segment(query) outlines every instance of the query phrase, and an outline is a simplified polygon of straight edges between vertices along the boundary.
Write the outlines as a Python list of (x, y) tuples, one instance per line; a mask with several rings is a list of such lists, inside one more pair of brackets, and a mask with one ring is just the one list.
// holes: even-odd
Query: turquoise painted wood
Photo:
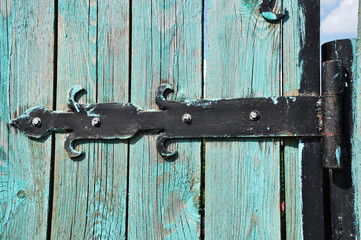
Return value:
[(302, 199), (302, 153), (304, 145), (302, 141), (296, 140), (286, 140), (284, 147), (284, 162), (285, 184), (285, 197), (284, 206), (286, 222), (286, 239), (303, 239), (303, 226)]
[(51, 137), (46, 141), (32, 141), (23, 134), (8, 125), (10, 120), (18, 116), (30, 107), (39, 104), (52, 109), (53, 91), (54, 27), (54, 3), (50, 1), (10, 1), (0, 0), (0, 7), (0, 135), (0, 239), (46, 239), (48, 224), (47, 220), (49, 208), (49, 183), (51, 156)]
[[(244, 140), (214, 141), (207, 141), (205, 153), (206, 166), (205, 171), (205, 238), (210, 239), (281, 239), (280, 204), (280, 144), (278, 139), (242, 139)], [(260, 1), (244, 1), (208, 0), (206, 5), (207, 11), (207, 46), (207, 62), (205, 88), (205, 98), (278, 96), (280, 92), (280, 63), (281, 39), (280, 24), (270, 24), (261, 17), (258, 8)]]
[[(297, 1), (291, 0), (284, 0), (283, 3), (284, 8), (287, 9), (289, 17), (293, 21), (288, 21), (283, 25), (282, 38), (283, 43), (282, 60), (283, 61), (282, 70), (283, 90), (282, 94), (285, 96), (295, 96), (299, 95), (300, 83), (301, 85), (303, 71), (308, 69), (304, 69), (303, 63), (300, 58), (300, 52), (306, 42), (304, 42), (306, 31), (306, 9), (304, 9), (299, 5)], [(298, 140), (292, 139), (284, 139), (284, 150), (283, 154), (284, 158), (284, 185), (285, 187), (284, 214), (286, 221), (286, 239), (303, 239), (302, 204), (302, 153), (304, 144)]]
[[(59, 0), (58, 5), (58, 35), (57, 42), (58, 46), (57, 71), (57, 110), (66, 110), (66, 98), (68, 89), (72, 86), (79, 84), (86, 88), (87, 94), (81, 98), (79, 102), (127, 102), (129, 81), (128, 75), (129, 43), (129, 1), (75, 1)], [(83, 142), (79, 147), (86, 152), (85, 158), (78, 161), (71, 160), (65, 153), (63, 147), (64, 135), (59, 135), (56, 140), (55, 157), (53, 204), (51, 238), (56, 239), (86, 239), (90, 238), (107, 239), (121, 239), (125, 237), (127, 182), (127, 141), (110, 142), (106, 141), (96, 142)]]
[[(0, 239), (86, 239), (90, 238), (107, 239), (280, 239), (284, 228), (286, 239), (303, 239), (302, 204), (302, 152), (304, 144), (296, 140), (284, 141), (284, 153), (279, 139), (252, 139), (206, 140), (174, 140), (169, 149), (179, 149), (179, 157), (176, 162), (168, 163), (157, 153), (155, 145), (156, 134), (150, 134), (127, 141), (82, 141), (78, 147), (86, 152), (85, 157), (74, 161), (65, 154), (63, 147), (65, 135), (59, 134), (44, 141), (33, 141), (8, 125), (9, 120), (18, 116), (32, 106), (39, 105), (56, 110), (66, 110), (66, 96), (69, 88), (80, 83), (88, 92), (79, 101), (83, 103), (108, 102), (131, 102), (145, 109), (155, 109), (154, 92), (161, 83), (171, 83), (177, 92), (169, 98), (180, 100), (199, 98), (286, 96), (298, 96), (304, 68), (299, 56), (307, 30), (305, 24), (306, 11), (294, 0), (283, 0), (283, 6), (290, 13), (286, 22), (272, 24), (264, 20), (257, 9), (261, 1), (211, 0), (197, 0), (191, 1), (131, 0), (29, 1), (0, 0), (0, 148)], [(355, 180), (355, 214), (360, 217), (361, 201), (359, 138), (353, 139), (354, 156), (353, 175)], [(354, 136), (360, 136), (360, 85), (357, 81), (354, 88)], [(281, 181), (285, 181), (285, 226), (282, 222)], [(284, 158), (284, 180), (281, 175), (281, 154)], [(277, 1), (276, 9), (280, 8), (281, 1)]]
[[(160, 1), (140, 0), (132, 3), (131, 99), (133, 103), (145, 109), (156, 109), (154, 98), (154, 92), (161, 83), (169, 83), (175, 88), (176, 94), (173, 99), (201, 98), (202, 91), (202, 1)], [(129, 166), (128, 239), (197, 239), (200, 235), (200, 219), (199, 208), (200, 200), (201, 164), (200, 141), (178, 141), (170, 146), (178, 148), (179, 158), (173, 163), (166, 162), (156, 151), (156, 135), (148, 135), (131, 140)]]
[(361, 42), (360, 38), (361, 36), (361, 12), (359, 9), (358, 34), (358, 38), (356, 42), (354, 42), (355, 55), (353, 55), (357, 57), (357, 61), (358, 62), (354, 61), (353, 68), (353, 72), (358, 74), (353, 78), (357, 80), (353, 83), (353, 100), (352, 104), (353, 112), (353, 138), (351, 139), (352, 149), (352, 163), (353, 181), (355, 192), (355, 216), (356, 238), (361, 240), (361, 223), (360, 219), (361, 213), (361, 147), (360, 149), (361, 143), (361, 99), (360, 95), (361, 89)]

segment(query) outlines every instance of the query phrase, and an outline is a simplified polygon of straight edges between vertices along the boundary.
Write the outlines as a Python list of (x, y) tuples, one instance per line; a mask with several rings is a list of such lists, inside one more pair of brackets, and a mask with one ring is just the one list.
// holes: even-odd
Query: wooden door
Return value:
[(9, 125), (9, 121), (33, 106), (42, 106), (55, 110), (66, 110), (66, 98), (69, 87), (80, 84), (88, 91), (80, 101), (86, 103), (131, 102), (145, 109), (155, 109), (154, 92), (161, 83), (169, 83), (176, 89), (172, 99), (183, 99), (319, 95), (319, 0), (275, 1), (275, 11), (288, 10), (283, 21), (271, 23), (265, 20), (259, 10), (260, 1), (199, 0), (189, 1), (132, 0), (28, 1), (0, 0), (0, 145), (1, 153), (0, 180), (0, 237), (6, 239), (89, 239), (200, 239), (327, 239), (324, 223), (320, 140), (308, 139), (255, 138), (251, 139), (181, 140), (173, 141), (170, 148), (178, 148), (179, 156), (175, 162), (166, 162), (156, 151), (156, 134), (149, 134), (129, 140), (82, 141), (78, 147), (86, 153), (84, 158), (74, 161), (65, 154), (63, 147), (65, 135), (56, 134), (43, 141), (33, 141)]

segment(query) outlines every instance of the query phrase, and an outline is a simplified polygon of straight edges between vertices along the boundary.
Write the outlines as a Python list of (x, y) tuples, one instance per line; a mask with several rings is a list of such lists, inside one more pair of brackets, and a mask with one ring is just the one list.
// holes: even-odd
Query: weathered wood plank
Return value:
[[(285, 180), (285, 195), (286, 239), (324, 239), (323, 208), (322, 175), (321, 161), (320, 154), (316, 152), (319, 148), (320, 142), (308, 141), (303, 141), (299, 142), (295, 140), (285, 139), (284, 152)], [(288, 14), (283, 25), (283, 94), (286, 96), (309, 95), (319, 95), (320, 91), (319, 82), (319, 26), (319, 12), (320, 4), (319, 0), (300, 0), (296, 1), (290, 0), (286, 0), (282, 3)], [(303, 216), (303, 210), (307, 212)], [(302, 192), (309, 193), (306, 195)]]
[[(281, 235), (280, 210), (280, 145), (278, 140), (249, 139), (224, 142), (207, 141), (205, 153), (206, 168), (205, 185), (205, 238), (214, 239), (280, 239)], [(278, 96), (280, 88), (280, 24), (270, 24), (263, 19), (258, 9), (260, 1), (230, 1), (208, 0), (206, 5), (207, 13), (207, 42), (206, 46), (207, 56), (205, 91), (205, 98)]]
[[(86, 88), (87, 94), (79, 102), (128, 102), (128, 65), (129, 43), (129, 1), (116, 2), (111, 0), (105, 1), (69, 1), (63, 0), (58, 2), (58, 64), (57, 109), (62, 110), (66, 109), (66, 97), (68, 89), (72, 86), (79, 84)], [(111, 238), (120, 239), (125, 237), (126, 203), (127, 173), (127, 143), (122, 141), (95, 143), (91, 141), (78, 146), (86, 152), (85, 159), (74, 161), (67, 157), (63, 148), (64, 135), (57, 135), (55, 161), (54, 199), (52, 219), (52, 239), (78, 239), (93, 238), (106, 239)]]
[(285, 231), (286, 229), (286, 239), (303, 239), (303, 232), (302, 209), (302, 159), (303, 143), (295, 139), (285, 141), (284, 150), (284, 160), (285, 194), (285, 200), (284, 207), (286, 222)]
[[(280, 232), (279, 179), (279, 166), (277, 165), (279, 156), (279, 143), (270, 140), (264, 141), (252, 140), (240, 141), (226, 142), (207, 141), (206, 146), (206, 158), (205, 221), (205, 237), (212, 239), (280, 239)], [(215, 164), (210, 164), (211, 160)]]
[(51, 141), (33, 141), (18, 130), (8, 125), (9, 121), (20, 115), (29, 108), (38, 105), (45, 106), (51, 110), (53, 106), (53, 89), (54, 5), (53, 1), (12, 1), (0, 0), (0, 136), (0, 239), (45, 239), (48, 221), (49, 181), (51, 157)]
[[(144, 0), (132, 2), (132, 17), (131, 102), (145, 109), (157, 109), (154, 100), (154, 92), (161, 83), (170, 83), (175, 89), (176, 95), (175, 99), (200, 98), (202, 89), (201, 76), (202, 58), (202, 1), (157, 1)], [(129, 239), (197, 239), (200, 234), (199, 197), (200, 191), (200, 141), (179, 141), (170, 147), (177, 147), (179, 151), (179, 156), (177, 160), (171, 163), (167, 162), (157, 153), (155, 144), (156, 138), (154, 134), (131, 140), (130, 152), (128, 236)]]
[[(130, 18), (129, 8), (130, 0), (121, 1), (113, 0), (98, 1), (98, 16), (97, 69), (98, 81), (97, 102), (127, 102), (129, 99), (129, 54), (130, 38), (129, 34)], [(125, 237), (126, 231), (127, 186), (128, 164), (128, 141), (105, 141), (105, 144), (100, 144), (97, 159), (93, 160), (97, 162), (97, 169), (94, 178), (101, 179), (101, 186), (95, 196), (94, 208), (96, 215), (95, 219), (93, 220), (96, 224), (95, 228), (103, 233), (93, 235), (94, 239), (99, 236), (100, 239), (121, 239)]]
[[(302, 144), (299, 148), (299, 141), (296, 140), (284, 139), (284, 164), (285, 200), (284, 207), (286, 222), (285, 231), (286, 229), (286, 239), (303, 239), (302, 205), (302, 152), (298, 151), (303, 151)], [(284, 0), (284, 6), (288, 12), (289, 19), (284, 23), (283, 30), (283, 94), (286, 96), (297, 96), (299, 93), (299, 85), (301, 81), (302, 73), (302, 64), (300, 60), (300, 50), (303, 46), (301, 40), (304, 36), (305, 32), (305, 9), (299, 7), (298, 1)]]
[(352, 172), (353, 182), (355, 193), (354, 197), (355, 199), (355, 216), (356, 239), (361, 239), (361, 224), (360, 220), (361, 212), (361, 147), (360, 149), (361, 143), (361, 98), (360, 94), (361, 90), (361, 42), (361, 11), (359, 11), (357, 49), (357, 64), (353, 65), (354, 68), (352, 70), (355, 74), (355, 80), (353, 84), (353, 99), (352, 103), (353, 119), (353, 136), (351, 140), (352, 148)]

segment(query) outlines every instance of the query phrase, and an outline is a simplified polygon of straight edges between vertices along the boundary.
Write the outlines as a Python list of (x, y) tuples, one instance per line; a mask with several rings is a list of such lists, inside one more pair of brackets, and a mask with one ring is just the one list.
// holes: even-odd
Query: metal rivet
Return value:
[(100, 118), (96, 117), (97, 118), (93, 118), (92, 121), (92, 125), (95, 127), (99, 127), (100, 125)]
[(32, 119), (32, 125), (36, 127), (40, 127), (41, 125), (41, 119), (38, 117), (36, 117)]
[(253, 120), (258, 120), (259, 118), (259, 113), (256, 111), (252, 111), (250, 114), (250, 119)]
[(190, 114), (187, 113), (183, 115), (182, 118), (183, 123), (188, 124), (190, 124), (192, 120), (192, 118)]
[(20, 190), (19, 192), (18, 190), (17, 196), (18, 198), (23, 199), (25, 198), (27, 194), (26, 195), (26, 191), (22, 190)]

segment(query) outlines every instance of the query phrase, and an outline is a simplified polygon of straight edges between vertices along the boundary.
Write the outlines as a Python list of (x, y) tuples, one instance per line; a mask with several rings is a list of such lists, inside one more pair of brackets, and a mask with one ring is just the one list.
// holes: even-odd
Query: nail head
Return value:
[(259, 113), (256, 111), (252, 111), (250, 114), (250, 119), (253, 120), (259, 120)]
[(192, 118), (190, 114), (187, 113), (183, 115), (182, 118), (183, 123), (188, 124), (190, 124), (192, 120)]
[(41, 119), (38, 117), (36, 117), (32, 119), (32, 125), (36, 127), (40, 127), (41, 125)]
[(99, 127), (100, 125), (100, 118), (96, 117), (92, 119), (92, 125), (95, 127)]

